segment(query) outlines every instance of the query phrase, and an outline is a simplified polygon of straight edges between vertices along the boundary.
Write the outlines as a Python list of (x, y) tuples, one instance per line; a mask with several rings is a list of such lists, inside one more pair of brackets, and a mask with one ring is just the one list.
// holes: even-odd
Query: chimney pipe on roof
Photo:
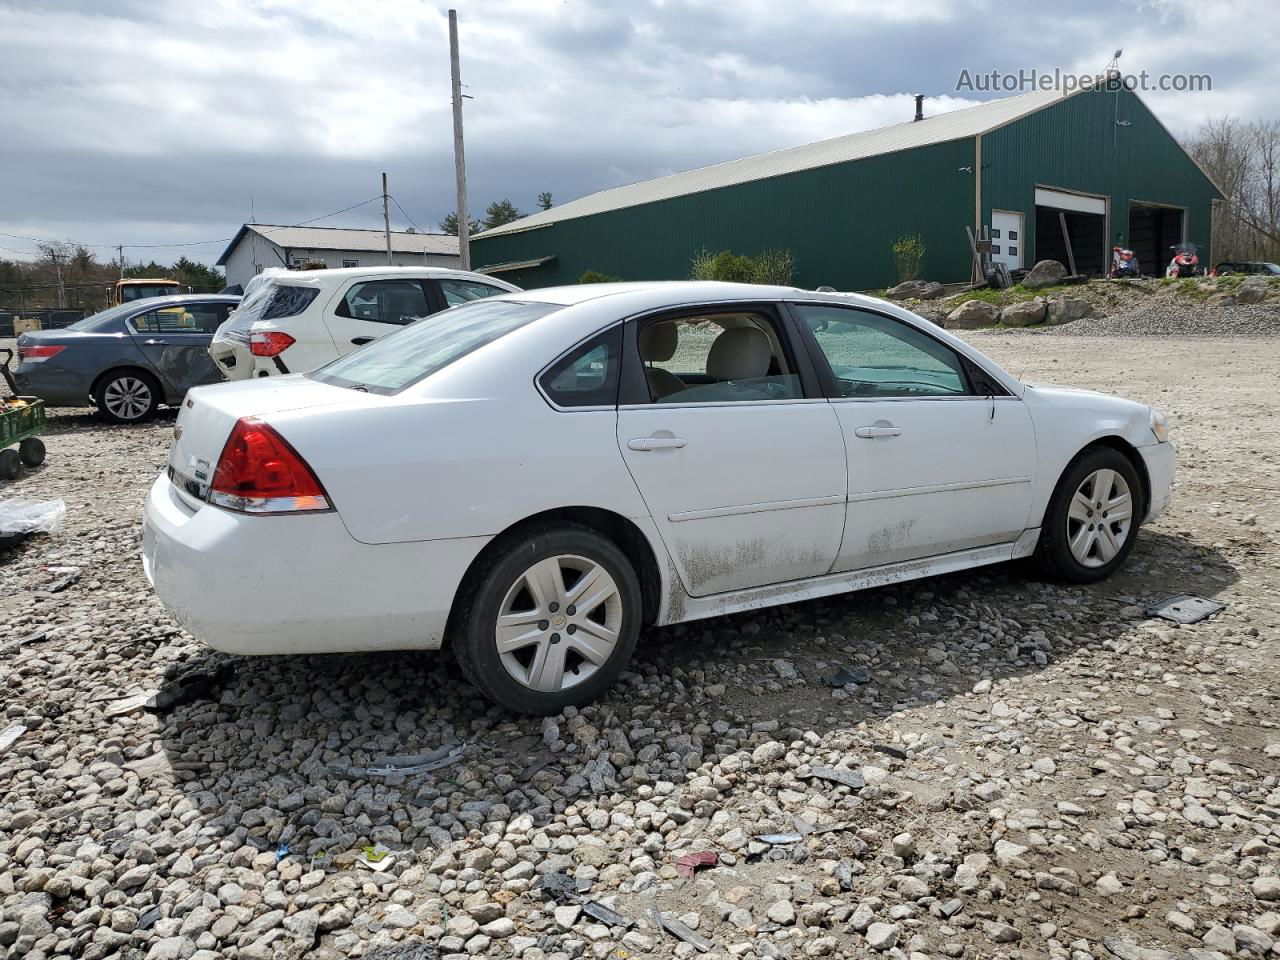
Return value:
[(924, 119), (923, 108), (924, 95), (915, 95), (915, 112), (914, 121), (920, 121)]

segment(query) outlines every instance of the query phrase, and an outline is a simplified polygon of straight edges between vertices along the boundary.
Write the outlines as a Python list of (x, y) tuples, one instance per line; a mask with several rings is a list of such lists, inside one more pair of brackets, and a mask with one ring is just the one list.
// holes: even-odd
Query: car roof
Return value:
[(189, 293), (183, 294), (145, 298), (129, 301), (122, 305), (135, 305), (152, 307), (167, 305), (179, 305), (183, 303), (197, 301), (206, 301), (236, 303), (242, 299), (240, 295), (220, 294), (208, 294)]
[(274, 280), (292, 279), (301, 281), (314, 280), (337, 283), (353, 278), (372, 276), (402, 275), (407, 278), (454, 278), (499, 283), (513, 287), (508, 281), (475, 272), (436, 266), (371, 265), (358, 267), (329, 268), (311, 270), (291, 270), (279, 267), (269, 268), (257, 276), (267, 275)]

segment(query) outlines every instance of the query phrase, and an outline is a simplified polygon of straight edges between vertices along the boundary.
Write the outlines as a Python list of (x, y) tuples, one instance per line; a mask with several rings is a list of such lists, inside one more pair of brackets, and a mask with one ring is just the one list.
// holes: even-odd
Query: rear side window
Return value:
[(374, 322), (398, 325), (405, 325), (430, 313), (422, 282), (410, 279), (364, 281), (353, 284), (344, 295), (336, 310), (338, 316)]
[(314, 371), (306, 376), (321, 382), (383, 394), (394, 394), (435, 373), (464, 356), (499, 339), (514, 330), (562, 308), (559, 304), (519, 302), (503, 300), (474, 303), (443, 312), (377, 339), (367, 346)]
[(438, 283), (447, 304), (453, 306), (509, 292), (494, 285), (476, 281), (452, 279), (440, 279)]
[(622, 328), (620, 325), (595, 337), (575, 349), (555, 364), (538, 381), (548, 398), (558, 406), (569, 408), (607, 406), (615, 406), (617, 401), (622, 344)]
[(301, 314), (316, 298), (319, 292), (319, 287), (303, 287), (291, 285), (275, 286), (275, 292), (271, 297), (259, 319), (267, 320), (287, 318)]
[(212, 334), (228, 316), (229, 304), (190, 304), (154, 310), (135, 317), (130, 322), (137, 333), (155, 334), (160, 333), (189, 333)]

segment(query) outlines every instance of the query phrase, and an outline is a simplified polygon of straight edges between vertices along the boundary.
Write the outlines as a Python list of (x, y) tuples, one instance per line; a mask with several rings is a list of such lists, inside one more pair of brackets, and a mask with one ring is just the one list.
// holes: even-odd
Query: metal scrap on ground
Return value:
[(371, 775), (389, 775), (400, 774), (407, 775), (433, 771), (455, 764), (463, 758), (466, 744), (446, 744), (428, 753), (414, 755), (382, 757), (363, 772)]
[(1225, 609), (1225, 604), (1192, 595), (1177, 595), (1149, 605), (1145, 611), (1146, 616), (1162, 618), (1181, 624), (1195, 624)]
[(666, 918), (662, 913), (655, 908), (651, 908), (649, 916), (660, 931), (664, 930), (681, 940), (691, 945), (701, 953), (706, 953), (715, 947), (714, 943), (696, 932), (678, 920)]
[(808, 777), (821, 779), (847, 786), (853, 789), (860, 789), (866, 785), (865, 777), (859, 771), (826, 766), (815, 766), (810, 768)]
[(688, 879), (692, 879), (696, 871), (701, 867), (712, 867), (718, 865), (718, 856), (712, 851), (700, 851), (686, 854), (678, 858), (675, 864), (675, 868), (678, 873)]
[(593, 900), (582, 900), (581, 905), (584, 914), (609, 926), (629, 928), (633, 925), (633, 921)]
[(22, 723), (13, 723), (0, 733), (0, 752), (5, 751), (17, 741), (27, 730), (26, 726)]
[(167, 713), (176, 707), (193, 701), (210, 697), (213, 693), (234, 676), (235, 671), (233, 665), (226, 663), (206, 671), (194, 672), (177, 678), (163, 686), (148, 698), (144, 708), (151, 712), (161, 714)]

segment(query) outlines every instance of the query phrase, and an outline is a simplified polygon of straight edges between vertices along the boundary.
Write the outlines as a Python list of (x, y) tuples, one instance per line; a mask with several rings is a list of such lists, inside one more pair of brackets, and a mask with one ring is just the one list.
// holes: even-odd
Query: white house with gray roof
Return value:
[[(297, 267), (310, 262), (321, 262), (330, 268), (381, 266), (387, 265), (386, 242), (384, 230), (368, 229), (276, 225), (251, 223), (242, 225), (216, 263), (225, 269), (228, 285), (244, 286), (256, 274), (269, 267)], [(399, 266), (434, 266), (457, 268), (461, 265), (457, 236), (411, 232), (391, 232), (393, 263)]]

